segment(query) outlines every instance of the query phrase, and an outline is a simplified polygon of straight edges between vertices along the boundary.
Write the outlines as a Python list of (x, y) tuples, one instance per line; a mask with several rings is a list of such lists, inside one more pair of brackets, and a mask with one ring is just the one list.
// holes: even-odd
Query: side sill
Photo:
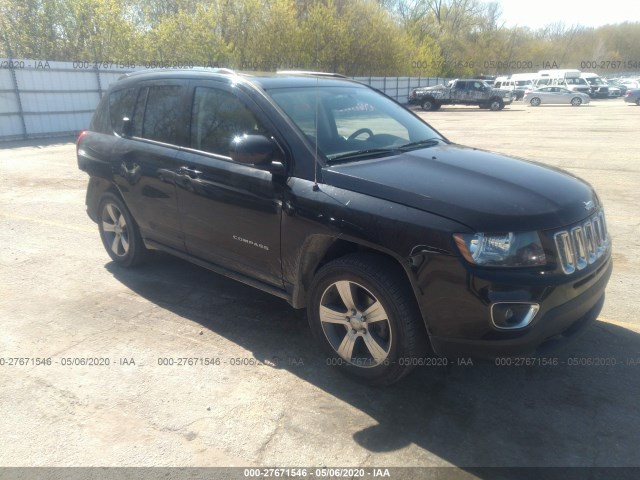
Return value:
[(292, 297), (287, 291), (265, 283), (247, 276), (190, 255), (184, 252), (164, 245), (152, 240), (144, 239), (145, 246), (150, 249), (160, 250), (221, 275), (265, 292), (285, 300), (292, 305)]

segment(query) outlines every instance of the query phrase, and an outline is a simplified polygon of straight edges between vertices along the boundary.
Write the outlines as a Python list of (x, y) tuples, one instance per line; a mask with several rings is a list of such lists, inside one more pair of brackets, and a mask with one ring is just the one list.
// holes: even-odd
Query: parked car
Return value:
[(634, 103), (639, 106), (640, 106), (640, 89), (628, 89), (625, 95), (624, 100), (626, 102), (630, 103)]
[(616, 86), (612, 85), (613, 84), (608, 84), (608, 97), (611, 98), (616, 98), (622, 96), (622, 90)]
[(590, 73), (582, 72), (580, 77), (583, 78), (587, 81), (591, 88), (590, 94), (591, 98), (609, 98), (609, 87), (606, 81), (605, 81), (598, 75), (594, 73)]
[(454, 105), (458, 104), (479, 106), (481, 108), (488, 108), (493, 111), (501, 110), (507, 105), (511, 104), (514, 99), (510, 90), (506, 90), (493, 88), (483, 80), (477, 79), (456, 79), (451, 81), (446, 85), (439, 85), (431, 87), (420, 87), (412, 90), (408, 97), (408, 104), (414, 104), (421, 105), (424, 110), (429, 111), (434, 111), (439, 109), (443, 105)]
[(529, 103), (533, 106), (538, 106), (542, 104), (569, 104), (575, 106), (579, 106), (583, 104), (587, 104), (591, 101), (589, 95), (583, 93), (572, 91), (562, 87), (544, 87), (529, 91), (528, 91), (522, 100)]
[(638, 80), (630, 79), (622, 79), (619, 83), (619, 85), (622, 85), (627, 87), (628, 88), (640, 88), (640, 83)]
[(620, 82), (620, 79), (607, 79), (608, 84), (620, 90), (620, 96), (624, 96), (629, 86)]
[(441, 356), (522, 356), (585, 328), (600, 312), (612, 268), (611, 245), (601, 201), (591, 186), (571, 174), (539, 164), (454, 144), (412, 112), (371, 87), (342, 78), (304, 74), (254, 76), (201, 70), (132, 72), (113, 84), (99, 104), (88, 129), (77, 137), (78, 167), (90, 175), (85, 203), (110, 258), (120, 267), (134, 267), (146, 258), (148, 250), (164, 251), (282, 298), (296, 308), (306, 308), (311, 330), (327, 356), (326, 362), (367, 383), (382, 385), (396, 381), (416, 365), (427, 364), (432, 351)]

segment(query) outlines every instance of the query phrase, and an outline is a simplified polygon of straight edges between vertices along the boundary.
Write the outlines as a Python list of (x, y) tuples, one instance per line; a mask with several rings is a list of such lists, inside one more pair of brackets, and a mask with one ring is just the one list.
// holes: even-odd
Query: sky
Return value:
[(601, 2), (603, 1), (579, 0), (494, 0), (501, 4), (502, 10), (501, 19), (510, 27), (517, 25), (530, 27), (536, 29), (555, 22), (562, 21), (568, 27), (578, 24), (588, 27), (596, 27), (601, 25), (631, 21), (640, 22), (640, 10), (633, 6), (634, 2), (624, 1)]

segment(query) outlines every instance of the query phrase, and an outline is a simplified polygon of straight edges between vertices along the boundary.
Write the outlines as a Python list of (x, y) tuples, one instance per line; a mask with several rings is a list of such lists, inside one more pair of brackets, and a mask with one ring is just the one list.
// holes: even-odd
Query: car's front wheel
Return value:
[(491, 111), (498, 111), (503, 109), (504, 107), (504, 102), (500, 99), (494, 99), (490, 101), (489, 107)]
[(535, 97), (530, 100), (530, 105), (533, 106), (538, 106), (542, 103), (541, 102), (540, 98), (536, 97)]
[(571, 105), (574, 106), (580, 106), (582, 103), (582, 99), (578, 97), (574, 97), (571, 101)]
[(434, 111), (439, 109), (439, 105), (438, 104), (435, 100), (431, 98), (426, 98), (422, 103), (422, 109), (426, 111)]
[(636, 103), (637, 106), (640, 106), (640, 97), (638, 98), (637, 98), (635, 103)]
[(143, 261), (147, 251), (134, 220), (122, 200), (112, 192), (106, 192), (100, 202), (98, 223), (101, 239), (107, 252), (114, 262), (126, 267), (135, 266)]
[(428, 340), (416, 302), (407, 280), (399, 266), (387, 258), (372, 254), (352, 254), (330, 262), (318, 271), (311, 286), (308, 304), (308, 314), (311, 330), (327, 355), (327, 364), (340, 367), (343, 373), (372, 385), (388, 385), (398, 380), (408, 373), (427, 350)]

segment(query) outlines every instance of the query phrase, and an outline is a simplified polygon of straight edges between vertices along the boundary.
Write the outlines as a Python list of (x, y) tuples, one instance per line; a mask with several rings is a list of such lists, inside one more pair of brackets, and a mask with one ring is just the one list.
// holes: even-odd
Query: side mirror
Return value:
[(121, 136), (127, 138), (131, 137), (132, 133), (132, 122), (130, 118), (128, 117), (123, 117), (122, 122), (122, 127)]
[(278, 148), (272, 140), (262, 135), (251, 135), (245, 134), (240, 136), (236, 136), (231, 142), (230, 149), (230, 156), (233, 161), (243, 164), (252, 165), (265, 170), (275, 173), (284, 173), (284, 165), (277, 157)]

